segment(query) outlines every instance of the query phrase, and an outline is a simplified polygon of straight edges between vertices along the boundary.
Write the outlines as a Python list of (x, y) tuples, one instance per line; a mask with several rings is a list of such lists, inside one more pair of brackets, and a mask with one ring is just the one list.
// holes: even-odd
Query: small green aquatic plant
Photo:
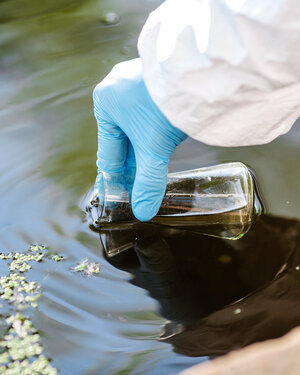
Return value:
[(50, 365), (50, 360), (43, 355), (43, 348), (40, 341), (40, 334), (33, 325), (27, 313), (29, 308), (37, 308), (37, 302), (41, 295), (40, 290), (40, 285), (35, 282), (27, 280), (26, 274), (32, 267), (32, 263), (41, 261), (46, 258), (56, 261), (62, 260), (62, 256), (58, 255), (51, 255), (47, 254), (45, 246), (33, 245), (25, 253), (11, 252), (7, 254), (0, 253), (0, 259), (7, 264), (9, 271), (8, 276), (0, 276), (0, 297), (3, 301), (4, 305), (0, 306), (2, 312), (0, 316), (0, 374), (11, 375), (57, 375), (57, 370)]
[(63, 256), (57, 255), (53, 255), (52, 254), (51, 259), (57, 262), (61, 261), (62, 259), (63, 261)]
[(72, 268), (72, 271), (77, 272), (81, 272), (85, 274), (86, 276), (90, 276), (94, 274), (98, 274), (100, 271), (100, 264), (96, 262), (91, 262), (89, 263), (88, 259), (84, 259), (83, 261)]

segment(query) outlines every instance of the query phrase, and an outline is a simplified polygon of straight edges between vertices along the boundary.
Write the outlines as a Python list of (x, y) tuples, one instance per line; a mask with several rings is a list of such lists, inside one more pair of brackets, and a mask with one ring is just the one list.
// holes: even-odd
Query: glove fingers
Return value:
[(156, 215), (160, 207), (166, 188), (168, 168), (168, 163), (163, 161), (141, 155), (141, 157), (137, 157), (137, 167), (135, 180), (132, 193), (132, 210), (137, 219), (141, 221), (147, 221)]
[(97, 119), (98, 125), (98, 144), (97, 161), (98, 173), (102, 171), (109, 172), (119, 173), (123, 173), (124, 171), (125, 162), (127, 157), (127, 149), (128, 139), (124, 132), (115, 124), (100, 120)]

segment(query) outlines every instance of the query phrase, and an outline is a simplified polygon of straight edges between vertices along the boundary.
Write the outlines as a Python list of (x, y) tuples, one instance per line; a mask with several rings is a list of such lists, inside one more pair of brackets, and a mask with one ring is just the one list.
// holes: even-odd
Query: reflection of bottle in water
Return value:
[[(261, 213), (262, 207), (256, 195), (253, 178), (248, 168), (243, 163), (235, 162), (209, 167), (169, 174), (166, 192), (158, 213), (151, 221), (156, 224), (228, 239), (237, 239), (243, 236), (250, 228), (256, 216)], [(130, 229), (131, 233), (138, 222), (132, 212), (130, 202), (130, 184), (124, 182), (121, 175), (103, 173), (103, 194), (97, 193), (97, 199), (93, 201), (93, 206), (98, 205), (98, 217), (94, 224), (103, 233), (109, 233), (108, 238), (112, 237), (112, 231), (119, 231), (120, 236)], [(106, 243), (106, 247), (117, 247), (114, 245), (110, 246)], [(119, 241), (115, 238), (114, 242)]]

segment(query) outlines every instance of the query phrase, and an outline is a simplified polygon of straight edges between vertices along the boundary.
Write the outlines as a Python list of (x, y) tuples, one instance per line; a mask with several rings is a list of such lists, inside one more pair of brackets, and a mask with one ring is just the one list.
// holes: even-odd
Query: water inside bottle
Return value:
[[(247, 167), (241, 163), (236, 162), (210, 167), (170, 174), (168, 178), (167, 189), (160, 208), (157, 214), (149, 223), (158, 226), (190, 231), (212, 236), (235, 240), (243, 236), (250, 228), (256, 216), (260, 214), (263, 209), (255, 188), (254, 178)], [(117, 188), (114, 182), (112, 189), (109, 180), (110, 176), (106, 176), (107, 184), (103, 202), (98, 211), (96, 224), (102, 235), (106, 235), (106, 248), (112, 248), (114, 252), (119, 249), (125, 249), (133, 245), (136, 234), (140, 227), (139, 222), (132, 213), (129, 192), (122, 187)]]

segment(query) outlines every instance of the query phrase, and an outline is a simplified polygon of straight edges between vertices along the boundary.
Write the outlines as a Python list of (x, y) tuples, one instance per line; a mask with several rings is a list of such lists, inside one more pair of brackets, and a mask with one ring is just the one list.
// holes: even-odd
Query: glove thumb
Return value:
[(165, 193), (167, 180), (168, 168), (168, 161), (157, 160), (149, 156), (145, 157), (136, 158), (137, 165), (136, 174), (131, 197), (132, 207), (133, 212), (136, 218), (141, 221), (147, 221), (153, 218), (157, 213), (159, 209)]

